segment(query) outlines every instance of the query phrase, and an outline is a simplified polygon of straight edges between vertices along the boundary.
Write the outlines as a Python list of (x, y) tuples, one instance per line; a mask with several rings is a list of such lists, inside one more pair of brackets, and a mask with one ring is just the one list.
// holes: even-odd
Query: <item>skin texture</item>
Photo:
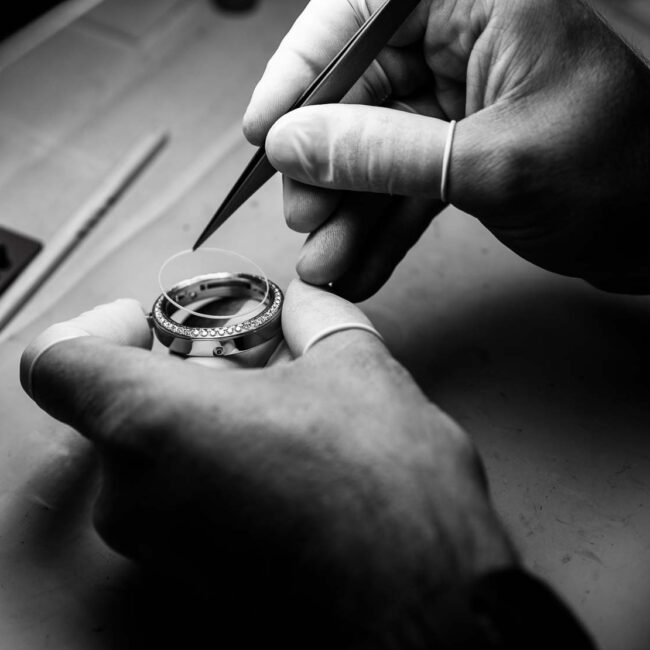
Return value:
[[(466, 434), (423, 395), (412, 379), (372, 334), (354, 330), (331, 335), (295, 361), (280, 354), (272, 368), (242, 369), (220, 358), (209, 367), (150, 352), (142, 333), (145, 319), (137, 302), (120, 300), (74, 320), (85, 336), (55, 344), (38, 356), (32, 371), (33, 396), (40, 406), (93, 441), (101, 459), (103, 480), (94, 518), (99, 532), (114, 549), (147, 567), (175, 578), (214, 605), (221, 626), (230, 623), (248, 643), (281, 639), (284, 647), (323, 647), (360, 648), (372, 643), (390, 647), (405, 636), (420, 635), (415, 622), (432, 618), (436, 598), (450, 588), (494, 568), (512, 566), (517, 560), (491, 507), (480, 462)], [(326, 324), (367, 320), (353, 305), (332, 294), (296, 281), (288, 291), (283, 325), (289, 348), (297, 356), (309, 338)], [(41, 349), (38, 338), (23, 355), (23, 377)], [(92, 330), (107, 321), (128, 323), (124, 332), (112, 328), (95, 337)], [(53, 327), (70, 330), (70, 323)]]
[(352, 300), (364, 299), (380, 288), (404, 255), (443, 206), (440, 202), (440, 173), (448, 119), (459, 120), (450, 166), (449, 195), (452, 203), (480, 219), (503, 243), (531, 262), (557, 273), (580, 277), (604, 289), (634, 293), (650, 293), (650, 265), (644, 248), (650, 232), (647, 215), (650, 202), (650, 73), (647, 66), (586, 6), (575, 0), (434, 0), (422, 1), (387, 48), (346, 98), (345, 105), (310, 107), (280, 116), (380, 1), (312, 0), (274, 55), (254, 93), (244, 120), (244, 132), (253, 143), (265, 143), (271, 162), (285, 175), (285, 216), (290, 227), (310, 234), (296, 269), (303, 280), (316, 284), (335, 283), (336, 291)]

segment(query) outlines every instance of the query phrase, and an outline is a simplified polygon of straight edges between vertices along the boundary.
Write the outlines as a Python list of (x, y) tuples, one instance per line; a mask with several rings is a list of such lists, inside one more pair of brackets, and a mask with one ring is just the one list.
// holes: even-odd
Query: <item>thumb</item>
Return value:
[(355, 105), (326, 105), (301, 108), (291, 112), (279, 119), (271, 129), (266, 140), (266, 150), (271, 162), (279, 171), (296, 180), (309, 184), (333, 189), (395, 194), (404, 196), (423, 195), (439, 197), (443, 156), (450, 123), (437, 119), (390, 108)]
[(287, 289), (282, 316), (282, 324), (285, 340), (293, 356), (298, 357), (308, 353), (310, 357), (328, 353), (330, 347), (320, 344), (327, 339), (336, 339), (337, 350), (348, 343), (352, 343), (356, 350), (375, 350), (384, 348), (380, 333), (375, 330), (370, 321), (358, 307), (333, 293), (298, 280), (294, 280)]

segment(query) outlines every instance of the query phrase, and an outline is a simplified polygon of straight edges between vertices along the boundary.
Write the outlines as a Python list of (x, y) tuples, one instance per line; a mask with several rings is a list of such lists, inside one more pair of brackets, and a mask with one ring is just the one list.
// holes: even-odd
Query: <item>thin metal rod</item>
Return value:
[(146, 136), (139, 141), (101, 185), (77, 211), (73, 217), (47, 242), (42, 250), (5, 292), (0, 300), (0, 330), (4, 328), (28, 301), (41, 287), (48, 278), (66, 259), (152, 162), (168, 141), (167, 133), (157, 132)]

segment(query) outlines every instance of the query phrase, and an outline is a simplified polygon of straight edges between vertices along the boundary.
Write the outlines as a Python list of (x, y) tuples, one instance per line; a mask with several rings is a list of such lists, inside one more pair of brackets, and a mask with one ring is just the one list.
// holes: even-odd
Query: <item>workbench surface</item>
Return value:
[[(107, 0), (0, 71), (0, 223), (48, 242), (141, 139), (166, 134), (169, 143), (90, 234), (9, 325), (0, 342), (0, 647), (15, 650), (45, 648), (91, 650), (147, 646), (177, 638), (192, 648), (181, 596), (160, 596), (132, 565), (105, 548), (91, 527), (91, 507), (97, 480), (95, 460), (88, 442), (39, 411), (20, 390), (17, 363), (24, 345), (47, 325), (114, 298), (132, 296), (149, 305), (157, 294), (157, 268), (170, 254), (190, 246), (252, 152), (240, 132), (240, 120), (252, 89), (280, 38), (305, 3), (300, 0), (261, 1), (256, 11), (242, 16), (221, 13), (201, 0)], [(471, 433), (485, 461), (494, 500), (527, 565), (567, 598), (604, 650), (647, 650), (650, 646), (650, 406), (648, 391), (650, 300), (610, 295), (535, 268), (508, 251), (472, 218), (450, 207), (437, 219), (381, 292), (363, 305), (396, 356), (408, 367), (427, 394)], [(279, 178), (275, 178), (220, 230), (214, 244), (252, 256), (281, 287), (289, 283), (303, 238), (284, 227)], [(633, 0), (599, 4), (638, 46), (650, 52), (650, 21), (629, 20), (646, 6)]]

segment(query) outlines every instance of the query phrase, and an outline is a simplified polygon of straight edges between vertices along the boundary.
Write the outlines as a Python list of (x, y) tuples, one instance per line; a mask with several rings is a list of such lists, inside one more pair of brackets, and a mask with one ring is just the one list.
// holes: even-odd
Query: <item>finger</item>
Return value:
[(332, 219), (311, 235), (303, 247), (296, 269), (301, 279), (311, 284), (326, 285), (333, 283), (334, 292), (352, 302), (357, 302), (367, 299), (382, 287), (404, 256), (417, 241), (433, 219), (446, 206), (436, 199), (422, 198), (390, 197), (378, 194), (348, 195), (354, 201), (345, 201)]
[(152, 353), (146, 350), (120, 345), (108, 339), (95, 336), (82, 336), (58, 342), (43, 353), (34, 369), (34, 399), (40, 407), (53, 417), (70, 426), (89, 439), (105, 447), (141, 455), (160, 452), (162, 435), (174, 428), (170, 423), (186, 423), (186, 427), (177, 427), (188, 434), (193, 424), (204, 427), (216, 416), (210, 408), (220, 389), (228, 388), (231, 383), (218, 380), (223, 373), (186, 363), (179, 357)]
[(434, 89), (430, 88), (416, 91), (408, 95), (392, 99), (385, 103), (383, 107), (434, 118), (447, 121), (448, 117), (441, 107), (436, 93)]
[(327, 355), (332, 345), (338, 350), (351, 344), (355, 349), (355, 356), (369, 352), (386, 355), (385, 347), (378, 336), (373, 334), (368, 330), (373, 328), (372, 323), (358, 307), (334, 294), (323, 289), (309, 285), (299, 280), (295, 280), (288, 287), (282, 320), (285, 339), (294, 357), (300, 357), (309, 343), (321, 333), (343, 325), (357, 324), (367, 329), (347, 329), (331, 335), (335, 342), (324, 345), (325, 338), (310, 349), (307, 356), (318, 359), (323, 355)]
[[(57, 342), (40, 354), (33, 373), (33, 397), (40, 407), (57, 419), (69, 425), (86, 437), (103, 445), (140, 455), (160, 452), (161, 436), (174, 431), (187, 436), (198, 430), (199, 436), (217, 425), (219, 408), (232, 407), (232, 412), (246, 408), (244, 404), (251, 397), (237, 385), (244, 385), (255, 393), (253, 371), (242, 372), (233, 364), (224, 363), (220, 372), (183, 361), (181, 357), (159, 354), (119, 344), (108, 338), (100, 338), (87, 332), (82, 336)], [(243, 373), (248, 379), (236, 380)]]
[[(262, 78), (255, 89), (243, 121), (245, 135), (252, 143), (261, 145), (271, 125), (290, 108), (315, 78), (330, 62), (374, 10), (380, 6), (383, 0), (352, 1), (344, 0), (312, 0), (297, 20), (268, 63)], [(421, 15), (413, 15), (402, 27), (394, 39), (402, 45), (413, 43), (424, 31), (425, 21)], [(351, 94), (355, 101), (365, 97), (364, 86), (369, 100), (382, 94), (385, 89), (383, 81), (375, 78), (371, 69), (370, 75), (363, 80)], [(410, 80), (424, 69), (421, 56), (417, 66), (409, 66), (407, 62), (400, 64), (400, 74), (394, 72), (393, 54), (384, 54), (396, 83), (411, 84)], [(419, 7), (415, 14), (423, 14)]]
[(371, 236), (366, 239), (363, 253), (357, 257), (344, 274), (332, 283), (334, 292), (350, 301), (359, 302), (367, 299), (375, 293), (387, 282), (398, 265), (408, 252), (412, 248), (435, 217), (446, 205), (437, 200), (419, 197), (414, 198), (397, 197), (388, 208), (383, 218), (372, 229)]
[(116, 345), (151, 348), (153, 338), (143, 308), (137, 301), (129, 299), (121, 299), (112, 303), (98, 306), (68, 321), (52, 325), (34, 340), (24, 351), (20, 363), (20, 373), (21, 383), (25, 391), (33, 398), (34, 372), (40, 359), (48, 349), (62, 341), (88, 336), (97, 336), (112, 342)]
[[(391, 198), (383, 194), (343, 193), (302, 184), (285, 176), (285, 203), (290, 200), (292, 220), (312, 232), (303, 248), (296, 267), (299, 276), (306, 282), (317, 285), (337, 283), (336, 293), (354, 301), (364, 300), (378, 290), (386, 281), (399, 261), (420, 236), (433, 217), (443, 206), (437, 201), (417, 199), (406, 203), (402, 197)], [(433, 93), (427, 92), (417, 94), (398, 102), (391, 102), (391, 108), (412, 113), (419, 112), (436, 117), (443, 117), (442, 112)], [(338, 203), (325, 204), (330, 195), (339, 197)], [(300, 194), (299, 201), (293, 195), (294, 191)], [(345, 274), (348, 281), (340, 281)]]
[(285, 219), (289, 227), (296, 232), (307, 233), (317, 229), (322, 224), (329, 219), (336, 209), (341, 200), (341, 192), (306, 185), (287, 176), (283, 176), (283, 195)]
[(266, 365), (268, 367), (279, 366), (288, 364), (293, 360), (293, 356), (289, 347), (284, 339), (283, 339), (269, 359)]
[(443, 154), (449, 126), (445, 121), (381, 107), (328, 105), (302, 108), (285, 115), (277, 121), (268, 134), (266, 148), (271, 163), (281, 172), (303, 183), (332, 189), (362, 191), (406, 195), (424, 195), (439, 197)]
[[(211, 375), (215, 373), (183, 363), (180, 359), (152, 353), (146, 350), (119, 345), (109, 339), (92, 336), (81, 336), (56, 343), (43, 352), (34, 368), (33, 377), (33, 398), (41, 408), (57, 419), (73, 427), (83, 435), (97, 442), (107, 443), (119, 438), (132, 448), (139, 442), (125, 438), (130, 428), (140, 429), (144, 438), (146, 423), (161, 418), (181, 417), (181, 414), (168, 415), (172, 405), (169, 396), (178, 396), (181, 401), (184, 394), (192, 395), (196, 387), (194, 373)], [(208, 379), (203, 377), (205, 384), (209, 385)], [(191, 400), (185, 407), (191, 409)]]
[(316, 285), (326, 285), (339, 279), (364, 255), (368, 239), (372, 238), (374, 230), (382, 227), (381, 218), (384, 213), (394, 202), (392, 198), (382, 194), (354, 193), (345, 193), (341, 203), (332, 217), (310, 235), (303, 247), (296, 266), (297, 273), (304, 281)]
[[(479, 65), (476, 53), (477, 42), (481, 37), (493, 14), (506, 14), (510, 9), (512, 14), (504, 23), (510, 22), (511, 31), (507, 34), (512, 37), (517, 31), (513, 24), (516, 11), (512, 5), (472, 0), (463, 0), (451, 2), (444, 1), (421, 3), (417, 17), (417, 22), (411, 24), (412, 30), (411, 37), (425, 34), (425, 42), (427, 62), (438, 79), (452, 80), (465, 83), (471, 58), (475, 59), (474, 64)], [(422, 7), (423, 3), (430, 6), (426, 8)], [(499, 34), (496, 38), (500, 39), (504, 36)], [(498, 23), (494, 30), (499, 28)]]
[[(283, 176), (283, 190), (285, 219), (290, 228), (298, 232), (313, 232), (323, 225), (334, 215), (342, 200), (341, 192), (302, 183), (287, 176)], [(391, 100), (387, 107), (397, 110), (444, 119), (445, 115), (439, 105), (435, 93), (429, 89), (413, 93), (398, 100)], [(309, 282), (321, 283), (304, 276), (300, 276)]]
[(354, 33), (361, 23), (352, 6), (345, 0), (312, 0), (296, 21), (268, 63), (262, 78), (256, 86), (244, 118), (244, 131), (248, 139), (255, 144), (261, 144), (270, 125), (290, 108), (302, 93)]
[(382, 105), (389, 97), (404, 97), (434, 85), (434, 78), (422, 55), (421, 46), (408, 48), (385, 47), (360, 78), (355, 83), (340, 102), (346, 104)]
[(189, 364), (209, 368), (215, 370), (231, 370), (236, 364), (235, 360), (224, 357), (189, 357), (184, 359), (185, 362)]

